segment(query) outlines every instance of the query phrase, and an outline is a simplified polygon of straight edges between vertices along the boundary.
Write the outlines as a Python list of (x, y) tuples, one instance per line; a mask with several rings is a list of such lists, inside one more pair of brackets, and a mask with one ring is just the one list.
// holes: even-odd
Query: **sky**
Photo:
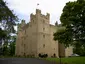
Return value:
[[(42, 14), (50, 13), (50, 24), (55, 24), (55, 23), (57, 20), (60, 25), (60, 17), (62, 13), (63, 8), (67, 2), (72, 1), (77, 1), (75, 0), (3, 0), (7, 2), (9, 4), (7, 4), (10, 9), (13, 10), (14, 10), (14, 12), (19, 18), (19, 19), (23, 20), (22, 19), (26, 20), (26, 22), (27, 24), (30, 20), (30, 14), (33, 13), (35, 14), (36, 9), (40, 9), (42, 12)], [(38, 4), (40, 5), (37, 5)]]

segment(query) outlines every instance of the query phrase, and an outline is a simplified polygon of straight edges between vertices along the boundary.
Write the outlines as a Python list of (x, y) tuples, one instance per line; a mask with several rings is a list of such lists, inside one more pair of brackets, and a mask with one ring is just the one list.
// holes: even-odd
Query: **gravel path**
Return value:
[(42, 60), (34, 58), (0, 58), (0, 64), (57, 64), (52, 62), (51, 62), (44, 60)]

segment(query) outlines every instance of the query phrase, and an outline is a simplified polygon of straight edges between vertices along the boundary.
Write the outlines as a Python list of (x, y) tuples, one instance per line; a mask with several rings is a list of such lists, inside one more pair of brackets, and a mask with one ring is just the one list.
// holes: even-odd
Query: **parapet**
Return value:
[(45, 14), (47, 15), (42, 14), (41, 11), (42, 10), (36, 9), (36, 14), (34, 15), (35, 14), (30, 14), (30, 20), (35, 19), (33, 18), (39, 17), (44, 18), (48, 20), (50, 19), (50, 14), (48, 13)]
[(49, 18), (50, 14), (48, 12), (46, 16), (48, 16)]
[(25, 20), (22, 20), (20, 24), (18, 24), (18, 31), (21, 31), (23, 26), (26, 25)]
[(25, 20), (22, 20), (21, 22), (21, 26), (22, 28), (25, 24), (26, 26)]
[(33, 20), (36, 16), (34, 14), (30, 14), (30, 20)]
[(48, 13), (47, 12), (46, 16), (49, 20), (50, 17), (50, 14)]

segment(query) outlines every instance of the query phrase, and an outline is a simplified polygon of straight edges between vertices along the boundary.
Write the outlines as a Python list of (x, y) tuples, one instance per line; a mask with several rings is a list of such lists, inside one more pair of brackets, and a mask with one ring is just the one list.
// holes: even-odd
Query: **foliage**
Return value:
[[(71, 38), (72, 38), (72, 35), (70, 34), (70, 31), (67, 31), (65, 28), (62, 27), (61, 29), (58, 29), (58, 31), (52, 35), (54, 35), (54, 40), (58, 40), (59, 43), (64, 43), (66, 47), (69, 46), (69, 43), (71, 45), (72, 39)], [(60, 28), (60, 27), (59, 27)], [(70, 42), (69, 42), (70, 41)]]
[(5, 31), (0, 28), (0, 41), (2, 38), (6, 38), (6, 31)]
[(14, 13), (13, 15), (13, 12), (7, 7), (6, 2), (5, 2), (2, 0), (0, 0), (0, 22), (4, 22), (5, 23), (9, 25), (7, 26), (14, 25), (16, 20), (17, 20), (17, 15), (16, 17)]
[[(1, 27), (0, 34), (0, 41), (2, 41), (2, 39), (4, 39), (4, 43), (6, 41), (7, 43), (10, 39), (10, 35), (11, 37), (10, 33), (15, 33), (14, 26), (15, 24), (16, 26), (16, 21), (18, 21), (18, 19), (16, 15), (14, 13), (13, 15), (13, 10), (10, 10), (7, 5), (7, 3), (2, 0), (0, 0), (0, 29)], [(6, 36), (6, 38), (5, 38), (1, 38), (3, 37), (4, 34), (4, 37)], [(3, 31), (2, 29), (3, 26)], [(2, 34), (2, 35), (1, 36), (1, 34)]]
[(73, 50), (73, 53), (75, 53), (81, 56), (85, 56), (85, 45), (80, 47), (80, 44), (78, 43), (76, 43)]
[(13, 41), (9, 46), (8, 43), (4, 43), (2, 47), (0, 47), (0, 57), (1, 55), (4, 56), (14, 56), (15, 54), (15, 43)]
[(8, 45), (9, 44), (5, 43), (2, 48), (3, 57), (4, 56), (10, 55), (9, 54), (9, 50)]
[[(4, 45), (0, 45), (0, 55), (7, 56), (10, 55), (13, 56), (15, 54), (15, 43), (14, 43), (16, 39), (16, 36), (13, 36), (10, 34), (15, 33), (14, 27), (16, 25), (16, 22), (18, 21), (18, 17), (13, 13), (13, 10), (11, 10), (8, 7), (6, 2), (4, 2), (4, 0), (0, 0), (0, 44), (2, 43), (2, 40), (4, 41)], [(2, 28), (4, 28), (2, 29)], [(10, 43), (11, 42), (11, 43)], [(9, 45), (10, 44), (10, 45)]]
[(11, 56), (15, 55), (15, 43), (14, 42), (9, 45), (10, 54)]
[(60, 18), (62, 26), (65, 27), (65, 30), (62, 29), (61, 31), (57, 30), (59, 31), (54, 34), (54, 38), (55, 40), (59, 40), (61, 42), (59, 43), (64, 43), (66, 46), (73, 45), (75, 46), (75, 43), (79, 43), (79, 47), (83, 46), (84, 48), (85, 42), (85, 0), (76, 0), (78, 1), (70, 2), (66, 3), (65, 7), (63, 9), (63, 13), (62, 13)]

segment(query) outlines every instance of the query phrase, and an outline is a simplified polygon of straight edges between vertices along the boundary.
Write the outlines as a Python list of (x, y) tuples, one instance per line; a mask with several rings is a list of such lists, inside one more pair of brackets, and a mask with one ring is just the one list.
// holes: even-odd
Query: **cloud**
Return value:
[[(64, 7), (66, 2), (71, 1), (77, 1), (75, 0), (4, 0), (7, 1), (9, 3), (9, 5), (8, 3), (9, 8), (14, 10), (17, 15), (18, 13), (19, 18), (24, 19), (25, 19), (28, 23), (29, 19), (31, 13), (35, 13), (36, 8), (39, 8), (42, 12), (42, 14), (45, 14), (46, 12), (50, 13), (51, 19), (50, 18), (51, 24), (54, 24), (56, 20), (57, 21), (58, 21), (59, 24), (60, 22), (59, 18), (60, 20), (60, 16), (62, 12), (63, 7)], [(39, 6), (37, 6), (37, 3), (39, 3)]]

